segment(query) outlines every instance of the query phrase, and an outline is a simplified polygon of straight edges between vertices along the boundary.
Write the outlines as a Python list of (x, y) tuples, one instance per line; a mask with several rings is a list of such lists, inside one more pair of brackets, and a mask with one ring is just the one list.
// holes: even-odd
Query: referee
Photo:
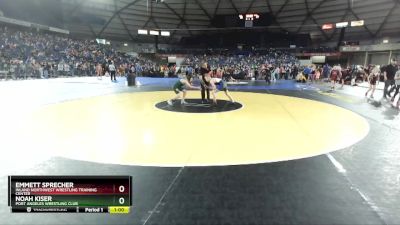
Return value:
[[(208, 66), (206, 61), (204, 64), (203, 62), (201, 69), (200, 67), (201, 81), (201, 91), (202, 103), (209, 102), (210, 98), (210, 93), (208, 87), (210, 84), (205, 78), (208, 74), (209, 76), (210, 70)], [(205, 95), (207, 91), (207, 100), (206, 102)]]

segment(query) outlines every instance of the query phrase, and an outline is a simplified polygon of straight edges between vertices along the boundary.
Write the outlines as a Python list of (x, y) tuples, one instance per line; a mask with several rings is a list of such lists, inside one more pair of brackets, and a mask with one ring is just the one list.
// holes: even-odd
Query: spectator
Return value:
[[(393, 58), (391, 61), (391, 64), (387, 65), (384, 70), (384, 79), (385, 83), (384, 90), (383, 98), (387, 100), (387, 96), (391, 97), (391, 93), (394, 89), (395, 82), (394, 78), (397, 71), (397, 63), (396, 59)], [(388, 89), (391, 86), (393, 86), (391, 90), (389, 92)]]
[(109, 63), (109, 68), (111, 80), (112, 82), (116, 82), (116, 68), (114, 64), (115, 63), (111, 61), (110, 65)]

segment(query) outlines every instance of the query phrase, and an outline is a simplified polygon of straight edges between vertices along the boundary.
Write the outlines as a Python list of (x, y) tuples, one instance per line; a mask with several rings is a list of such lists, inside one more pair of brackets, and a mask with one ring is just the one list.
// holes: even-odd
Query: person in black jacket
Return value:
[(204, 103), (206, 102), (205, 95), (207, 91), (207, 102), (209, 102), (210, 98), (210, 92), (208, 88), (210, 84), (205, 78), (206, 76), (210, 76), (210, 72), (211, 72), (209, 67), (207, 63), (205, 62), (200, 69), (201, 81), (201, 93), (202, 103)]
[(388, 98), (386, 97), (391, 97), (390, 93), (395, 89), (388, 90), (389, 87), (394, 85), (395, 83), (395, 82), (394, 78), (397, 71), (397, 63), (396, 59), (393, 58), (391, 61), (391, 64), (390, 64), (385, 67), (384, 74), (384, 79), (385, 83), (384, 90), (383, 98), (386, 99)]

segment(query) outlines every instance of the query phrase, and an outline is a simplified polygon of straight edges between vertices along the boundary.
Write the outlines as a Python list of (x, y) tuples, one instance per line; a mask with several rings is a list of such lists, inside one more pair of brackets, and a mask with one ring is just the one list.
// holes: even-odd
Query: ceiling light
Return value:
[(168, 31), (161, 31), (161, 36), (170, 36), (170, 32)]
[(157, 35), (158, 36), (159, 35), (159, 31), (150, 30), (150, 35)]
[(336, 23), (336, 28), (344, 28), (348, 26), (349, 24), (349, 22), (339, 22), (341, 23)]
[(138, 30), (138, 34), (147, 35), (148, 33), (148, 31), (146, 30), (140, 30), (142, 29)]
[(351, 27), (365, 26), (364, 25), (364, 20), (361, 20), (357, 21), (351, 21)]

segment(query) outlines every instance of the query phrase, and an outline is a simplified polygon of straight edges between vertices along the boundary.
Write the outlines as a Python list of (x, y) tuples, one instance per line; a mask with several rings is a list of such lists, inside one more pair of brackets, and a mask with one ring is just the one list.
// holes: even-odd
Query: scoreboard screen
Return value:
[(256, 20), (260, 18), (260, 15), (258, 14), (240, 14), (239, 17), (239, 19), (248, 21), (252, 21)]
[(129, 213), (132, 202), (131, 194), (132, 180), (131, 176), (8, 176), (8, 205), (13, 213)]
[(242, 27), (247, 25), (245, 24), (251, 24), (255, 26), (256, 27), (266, 26), (270, 26), (275, 20), (275, 18), (272, 14), (268, 13), (247, 13), (245, 14), (239, 14), (221, 15), (217, 15), (211, 20), (211, 24), (213, 27), (220, 28), (225, 28)]

